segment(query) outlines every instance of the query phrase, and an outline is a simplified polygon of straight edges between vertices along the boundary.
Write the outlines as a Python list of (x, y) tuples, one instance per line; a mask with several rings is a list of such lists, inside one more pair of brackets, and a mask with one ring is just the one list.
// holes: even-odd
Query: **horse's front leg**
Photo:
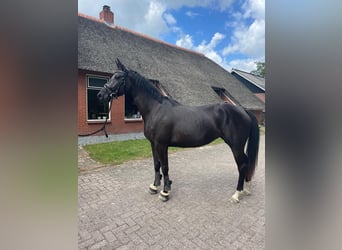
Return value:
[(151, 145), (153, 158), (155, 173), (155, 179), (153, 184), (150, 184), (149, 189), (150, 194), (155, 194), (158, 192), (158, 188), (161, 184), (161, 180), (162, 176), (160, 173), (160, 167), (161, 165), (157, 154), (153, 143), (151, 141)]
[(159, 198), (163, 201), (165, 202), (166, 201), (169, 199), (169, 193), (170, 195), (172, 181), (169, 179), (168, 170), (168, 166), (166, 165), (162, 165), (162, 170), (164, 178), (164, 187), (162, 191), (160, 193)]

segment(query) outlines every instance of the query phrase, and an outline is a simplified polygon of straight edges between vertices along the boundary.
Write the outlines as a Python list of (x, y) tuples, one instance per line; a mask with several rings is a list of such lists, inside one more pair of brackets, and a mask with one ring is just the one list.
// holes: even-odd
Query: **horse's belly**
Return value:
[(198, 123), (196, 127), (196, 125), (192, 126), (177, 126), (173, 129), (171, 137), (171, 143), (169, 143), (173, 146), (186, 147), (192, 147), (201, 146), (209, 143), (215, 139), (219, 136), (215, 127), (214, 127), (210, 124), (201, 124), (200, 126)]

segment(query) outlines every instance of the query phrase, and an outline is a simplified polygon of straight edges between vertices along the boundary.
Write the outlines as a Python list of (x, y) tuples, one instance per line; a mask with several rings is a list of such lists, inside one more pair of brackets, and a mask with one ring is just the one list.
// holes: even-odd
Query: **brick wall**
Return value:
[(260, 110), (249, 110), (256, 116), (256, 120), (257, 119), (259, 124), (262, 124), (263, 122), (263, 112)]
[[(92, 132), (102, 127), (103, 126), (103, 122), (96, 123), (87, 121), (87, 103), (86, 99), (87, 93), (86, 86), (86, 74), (88, 73), (93, 75), (104, 76), (111, 76), (109, 75), (93, 72), (88, 72), (80, 70), (78, 72), (78, 133), (83, 134)], [(113, 100), (111, 112), (111, 121), (108, 122), (106, 128), (108, 134), (119, 134), (137, 132), (143, 132), (143, 121), (124, 121), (124, 97), (119, 97), (117, 100)], [(98, 134), (101, 135), (101, 133)]]

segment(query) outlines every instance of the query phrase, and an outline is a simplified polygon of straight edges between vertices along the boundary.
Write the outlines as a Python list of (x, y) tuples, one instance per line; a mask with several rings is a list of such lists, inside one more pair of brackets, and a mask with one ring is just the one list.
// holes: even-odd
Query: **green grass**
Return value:
[[(106, 143), (87, 145), (84, 146), (84, 148), (89, 154), (91, 158), (101, 163), (108, 164), (116, 165), (121, 164), (127, 161), (132, 160), (144, 159), (145, 158), (152, 157), (151, 147), (149, 141), (145, 139), (138, 139), (140, 140), (117, 141)], [(170, 153), (182, 149), (180, 148), (170, 147), (169, 150)], [(213, 144), (223, 143), (222, 139), (218, 139), (214, 141), (211, 143)]]
[(131, 160), (141, 159), (144, 158), (151, 157), (152, 153), (151, 152), (151, 148), (150, 143), (146, 140), (130, 140), (126, 141), (117, 141), (106, 143), (97, 144), (89, 145), (85, 145), (84, 148), (89, 154), (91, 158), (99, 162), (107, 164), (112, 164), (116, 165)]

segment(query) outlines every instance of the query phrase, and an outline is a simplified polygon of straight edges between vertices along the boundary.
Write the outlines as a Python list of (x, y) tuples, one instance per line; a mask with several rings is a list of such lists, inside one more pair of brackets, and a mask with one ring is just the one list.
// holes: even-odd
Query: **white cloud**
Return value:
[(265, 19), (265, 0), (247, 0), (242, 7), (245, 11), (244, 15), (244, 18)]
[(188, 34), (181, 36), (181, 38), (180, 39), (176, 41), (176, 45), (202, 53), (207, 57), (219, 64), (223, 64), (223, 59), (216, 50), (216, 46), (225, 38), (225, 35), (220, 33), (216, 32), (213, 36), (210, 42), (208, 44), (206, 41), (202, 41), (198, 46), (195, 46), (193, 40), (192, 36)]
[(171, 8), (177, 9), (184, 6), (191, 7), (210, 7), (218, 9), (222, 11), (223, 11), (229, 8), (233, 1), (234, 0), (160, 0), (165, 3)]
[(158, 37), (160, 34), (168, 31), (168, 28), (166, 23), (163, 17), (163, 13), (166, 11), (167, 7), (157, 1), (150, 1), (147, 11), (143, 17), (143, 21), (139, 23), (137, 23), (134, 29), (135, 30), (142, 33), (155, 37)]
[(163, 16), (167, 23), (167, 24), (172, 25), (176, 24), (177, 22), (175, 18), (169, 13), (165, 13)]
[(204, 53), (206, 57), (207, 57), (215, 62), (220, 65), (224, 67), (223, 62), (223, 60), (221, 56), (214, 50), (209, 50)]
[(218, 32), (216, 32), (212, 38), (209, 44), (207, 45), (211, 48), (215, 48), (220, 41), (222, 40), (226, 37), (225, 35)]
[(232, 53), (238, 52), (250, 56), (259, 56), (264, 55), (265, 47), (264, 37), (265, 37), (265, 20), (255, 20), (250, 26), (246, 27), (246, 26), (235, 29), (235, 30), (231, 39), (233, 41), (223, 49), (223, 55), (226, 56)]
[(228, 63), (226, 63), (226, 70), (227, 68), (230, 72), (232, 68), (234, 68), (239, 69), (246, 72), (250, 72), (254, 70), (256, 70), (256, 66), (255, 62), (258, 61), (263, 61), (263, 59), (261, 58), (257, 59), (253, 58), (248, 58), (246, 59), (241, 59), (233, 60)]
[(218, 5), (220, 10), (222, 11), (226, 10), (230, 7), (234, 0), (220, 0), (219, 2), (218, 0)]
[[(243, 13), (235, 13), (236, 18), (236, 22), (227, 23), (226, 25), (234, 28), (233, 34), (231, 38), (231, 42), (223, 49), (222, 54), (225, 56), (235, 53), (243, 54), (249, 57), (263, 57), (265, 53), (265, 4), (264, 0), (247, 0), (242, 8)], [(248, 18), (254, 19), (250, 25), (246, 25), (244, 21)]]
[(193, 49), (193, 41), (192, 37), (188, 34), (187, 34), (183, 36), (178, 40), (176, 41), (176, 45), (182, 47), (189, 49)]
[(189, 17), (193, 18), (199, 15), (198, 13), (191, 11), (187, 11), (185, 14)]
[(149, 23), (153, 21), (158, 21), (166, 9), (166, 6), (162, 4), (157, 1), (152, 1), (149, 3), (149, 7), (147, 13), (144, 15), (144, 19)]

